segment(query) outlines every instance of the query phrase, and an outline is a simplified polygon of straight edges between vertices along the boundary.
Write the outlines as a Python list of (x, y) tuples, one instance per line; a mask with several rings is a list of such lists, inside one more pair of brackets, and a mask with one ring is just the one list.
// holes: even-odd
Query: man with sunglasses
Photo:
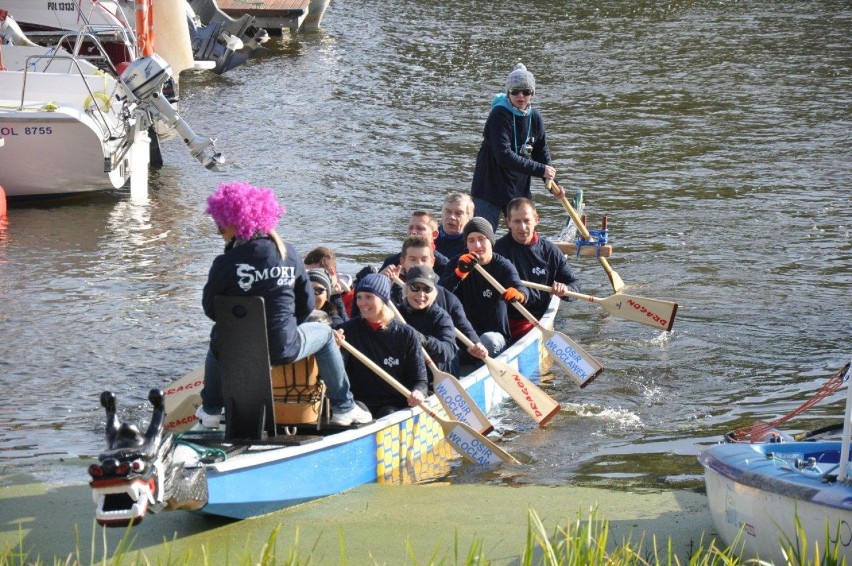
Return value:
[[(505, 214), (505, 208), (509, 201), (518, 197), (532, 198), (530, 187), (533, 176), (543, 179), (545, 183), (556, 178), (556, 169), (552, 166), (543, 120), (540, 114), (531, 104), (535, 91), (535, 78), (522, 63), (518, 63), (507, 77), (505, 93), (495, 95), (483, 132), (483, 141), (477, 156), (471, 191), (475, 207), (475, 215), (489, 220), (493, 230), (497, 231), (500, 213)], [(563, 188), (559, 187), (557, 199)]]

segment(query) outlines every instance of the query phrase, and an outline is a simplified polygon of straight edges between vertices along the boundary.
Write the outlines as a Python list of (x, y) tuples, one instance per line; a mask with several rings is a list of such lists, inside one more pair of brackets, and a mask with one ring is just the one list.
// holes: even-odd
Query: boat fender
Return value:
[(6, 217), (7, 209), (5, 190), (3, 188), (0, 184), (0, 220), (2, 220)]

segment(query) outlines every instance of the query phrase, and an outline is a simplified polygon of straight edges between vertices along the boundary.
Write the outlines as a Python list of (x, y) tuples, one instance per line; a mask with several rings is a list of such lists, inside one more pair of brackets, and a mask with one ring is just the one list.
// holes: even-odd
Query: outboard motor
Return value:
[(237, 52), (244, 47), (240, 38), (223, 29), (222, 23), (212, 22), (207, 25), (200, 25), (196, 20), (194, 14), (190, 14), (190, 9), (187, 4), (187, 20), (194, 59), (204, 61), (214, 61), (215, 67), (211, 70), (215, 73), (221, 74), (248, 61), (248, 55)]
[(170, 127), (174, 127), (188, 147), (191, 154), (209, 170), (220, 171), (220, 166), (224, 164), (224, 159), (215, 147), (215, 140), (198, 136), (178, 114), (162, 93), (162, 87), (171, 76), (171, 68), (166, 61), (158, 55), (154, 54), (132, 61), (120, 76), (120, 81), (125, 91), (125, 97), (136, 103)]

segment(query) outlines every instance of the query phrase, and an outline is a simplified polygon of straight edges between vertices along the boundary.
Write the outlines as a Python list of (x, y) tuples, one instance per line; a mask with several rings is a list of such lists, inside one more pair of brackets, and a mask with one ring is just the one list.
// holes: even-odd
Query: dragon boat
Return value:
[(841, 440), (813, 440), (815, 436), (836, 428), (832, 426), (809, 433), (791, 435), (778, 432), (771, 425), (757, 428), (752, 442), (737, 440), (741, 435), (727, 434), (725, 442), (702, 451), (698, 458), (705, 471), (705, 481), (710, 510), (716, 530), (725, 543), (742, 549), (741, 555), (779, 564), (788, 563), (791, 557), (784, 554), (785, 547), (807, 553), (809, 549), (838, 559), (831, 563), (852, 562), (852, 484), (850, 480), (850, 438), (852, 434), (852, 389), (848, 388), (849, 368), (848, 364), (827, 384), (836, 390), (835, 383), (846, 383), (848, 392)]
[[(147, 514), (165, 510), (187, 510), (203, 514), (242, 519), (265, 514), (341, 492), (366, 483), (409, 483), (444, 476), (458, 456), (446, 438), (441, 425), (427, 413), (447, 414), (434, 394), (428, 397), (423, 407), (401, 410), (367, 424), (338, 429), (323, 423), (287, 428), (274, 420), (272, 426), (266, 416), (281, 408), (264, 405), (259, 411), (241, 412), (249, 405), (238, 398), (245, 394), (243, 382), (229, 392), (225, 382), (225, 397), (238, 399), (226, 405), (226, 414), (243, 415), (248, 422), (234, 422), (234, 416), (224, 431), (201, 431), (196, 427), (181, 433), (176, 431), (193, 423), (192, 408), (201, 402), (197, 395), (203, 383), (203, 373), (200, 369), (186, 375), (177, 385), (163, 391), (155, 388), (148, 394), (154, 414), (144, 435), (133, 425), (119, 422), (116, 412), (116, 397), (107, 391), (100, 396), (107, 415), (106, 434), (107, 448), (89, 469), (97, 523), (113, 527), (139, 523)], [(542, 374), (545, 351), (541, 329), (534, 329), (513, 344), (497, 358), (517, 369), (518, 373), (535, 379)], [(469, 395), (486, 414), (501, 404), (510, 395), (495, 382), (485, 365), (458, 380)], [(560, 299), (554, 298), (541, 320), (543, 328), (552, 328)], [(245, 342), (233, 344), (238, 352), (253, 346)], [(259, 328), (262, 343), (265, 351), (265, 327)], [(269, 375), (268, 353), (264, 370)], [(223, 361), (223, 382), (227, 370)]]

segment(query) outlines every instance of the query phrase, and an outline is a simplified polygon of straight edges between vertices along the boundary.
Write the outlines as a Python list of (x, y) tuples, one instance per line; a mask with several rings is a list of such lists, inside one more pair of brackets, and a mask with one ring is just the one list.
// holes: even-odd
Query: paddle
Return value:
[(184, 376), (170, 384), (164, 391), (164, 399), (166, 418), (164, 429), (167, 432), (179, 433), (190, 429), (198, 420), (195, 416), (196, 408), (201, 405), (200, 393), (203, 387), (204, 379), (204, 363)]
[[(576, 211), (563, 193), (560, 196), (560, 200), (563, 206), (574, 222), (584, 239), (590, 240), (590, 233)], [(599, 262), (606, 272), (611, 283), (611, 285), (615, 293), (619, 293), (624, 286), (624, 283), (621, 278), (612, 268), (604, 257), (598, 257)], [(549, 191), (553, 194), (555, 185), (550, 179), (546, 185)]]
[[(491, 422), (469, 395), (456, 377), (440, 370), (429, 355), (425, 347), (421, 347), (426, 364), (433, 376), (433, 389), (440, 402), (448, 414), (453, 414), (457, 420), (467, 424), (484, 435), (490, 433), (494, 428)], [(405, 323), (404, 318), (393, 303), (388, 303), (395, 315), (401, 322)]]
[[(636, 322), (668, 331), (672, 328), (675, 316), (678, 309), (678, 304), (673, 302), (647, 298), (618, 293), (605, 298), (601, 298), (566, 290), (565, 295), (575, 298), (589, 301), (600, 305), (610, 314)], [(552, 287), (534, 282), (521, 281), (526, 287), (552, 293)]]
[[(561, 410), (560, 404), (542, 390), (516, 369), (507, 363), (486, 356), (483, 360), (495, 382), (509, 394), (527, 414), (531, 416), (542, 428)], [(473, 342), (459, 330), (456, 328), (456, 336), (469, 348), (474, 346)]]
[[(584, 350), (570, 338), (563, 333), (545, 328), (527, 309), (517, 302), (510, 303), (531, 323), (537, 326), (542, 333), (546, 348), (552, 359), (566, 371), (578, 384), (580, 388), (584, 388), (603, 370), (603, 366), (593, 357)], [(507, 291), (499, 282), (478, 263), (473, 266), (502, 296)]]
[[(418, 403), (422, 410), (438, 422), (442, 429), (447, 440), (459, 454), (474, 464), (495, 464), (501, 461), (512, 463), (519, 463), (512, 456), (501, 449), (493, 442), (482, 435), (470, 426), (461, 422), (443, 419), (432, 411), (424, 402)], [(404, 386), (369, 358), (343, 339), (339, 339), (339, 344), (351, 354), (406, 398), (411, 397), (411, 392)]]

